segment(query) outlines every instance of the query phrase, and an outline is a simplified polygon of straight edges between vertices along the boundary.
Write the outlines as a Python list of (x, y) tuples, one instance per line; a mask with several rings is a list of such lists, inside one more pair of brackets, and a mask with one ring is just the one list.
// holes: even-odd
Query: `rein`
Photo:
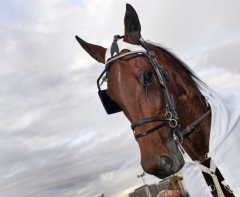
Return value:
[(211, 114), (211, 110), (208, 110), (205, 114), (198, 119), (188, 126), (183, 130), (181, 132), (182, 137), (183, 136), (189, 133), (202, 121), (209, 115)]

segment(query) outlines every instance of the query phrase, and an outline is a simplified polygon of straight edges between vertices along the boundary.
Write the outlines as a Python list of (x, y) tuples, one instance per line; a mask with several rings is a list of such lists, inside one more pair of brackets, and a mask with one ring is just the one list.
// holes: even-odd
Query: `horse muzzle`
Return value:
[(175, 152), (171, 155), (172, 156), (165, 154), (156, 154), (152, 155), (151, 160), (148, 156), (148, 158), (142, 158), (141, 164), (143, 169), (146, 173), (151, 174), (161, 179), (165, 178), (174, 174), (178, 172), (184, 165), (184, 160), (179, 150)]
[(151, 174), (161, 179), (163, 179), (176, 173), (183, 167), (184, 163), (183, 159), (182, 161), (181, 159), (176, 161), (174, 158), (174, 160), (170, 158), (171, 157), (164, 155), (164, 156), (162, 155), (158, 157), (158, 161), (157, 163), (152, 165), (153, 166), (149, 166), (149, 162), (141, 162), (142, 167), (145, 172), (149, 174)]

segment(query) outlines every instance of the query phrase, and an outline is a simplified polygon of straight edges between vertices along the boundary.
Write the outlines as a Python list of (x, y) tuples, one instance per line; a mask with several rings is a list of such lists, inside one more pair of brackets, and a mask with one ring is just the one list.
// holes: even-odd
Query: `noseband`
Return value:
[[(201, 121), (212, 112), (210, 110), (197, 120), (185, 129), (183, 130), (183, 135), (179, 132), (180, 124), (179, 126), (177, 112), (173, 100), (173, 95), (170, 96), (166, 83), (168, 83), (173, 90), (177, 97), (177, 95), (170, 82), (167, 74), (164, 68), (157, 62), (155, 53), (152, 51), (150, 49), (146, 42), (141, 38), (139, 40), (140, 45), (146, 50), (141, 50), (128, 52), (120, 55), (119, 50), (117, 43), (117, 40), (123, 38), (119, 36), (114, 36), (114, 40), (111, 47), (111, 58), (106, 62), (106, 66), (104, 71), (102, 72), (97, 81), (98, 91), (101, 100), (107, 113), (110, 114), (122, 111), (120, 107), (106, 94), (106, 90), (101, 90), (100, 86), (101, 86), (100, 80), (103, 76), (109, 69), (114, 61), (119, 59), (125, 61), (142, 56), (147, 57), (157, 76), (160, 85), (163, 90), (163, 93), (165, 101), (166, 112), (164, 116), (160, 116), (152, 117), (141, 119), (133, 123), (132, 123), (131, 127), (133, 131), (137, 127), (144, 124), (151, 122), (160, 121), (164, 122), (156, 126), (151, 129), (139, 134), (134, 133), (135, 139), (145, 136), (167, 125), (171, 127), (173, 131), (173, 138), (178, 144), (183, 154), (184, 152), (182, 148), (181, 149), (181, 144), (183, 140), (183, 136), (184, 135), (190, 132), (194, 129), (197, 124), (201, 122)], [(113, 57), (113, 53), (117, 53), (117, 56)], [(129, 55), (133, 55), (128, 58), (124, 58)], [(102, 80), (106, 82), (106, 77)]]

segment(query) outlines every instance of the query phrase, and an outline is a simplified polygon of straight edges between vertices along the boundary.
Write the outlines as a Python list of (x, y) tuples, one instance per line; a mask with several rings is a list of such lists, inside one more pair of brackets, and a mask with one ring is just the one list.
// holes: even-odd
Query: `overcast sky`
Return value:
[[(108, 47), (111, 43), (115, 34), (123, 34), (123, 21), (127, 2), (131, 4), (137, 11), (142, 27), (142, 35), (144, 39), (160, 43), (170, 49), (192, 68), (200, 77), (204, 81), (212, 87), (230, 87), (240, 85), (240, 27), (239, 23), (240, 15), (240, 1), (234, 0), (208, 0), (202, 1), (180, 0), (176, 1), (162, 0), (151, 1), (135, 0), (124, 1), (108, 0), (0, 0), (0, 175), (0, 196), (23, 197), (97, 197), (103, 193), (108, 197), (125, 197), (136, 188), (142, 185), (142, 181), (135, 176), (142, 173), (138, 146), (133, 136), (129, 122), (122, 113), (109, 116), (105, 112), (98, 98), (96, 84), (96, 80), (103, 69), (104, 65), (96, 63), (79, 45), (73, 36), (77, 35), (88, 42)], [(159, 180), (147, 174), (146, 183), (153, 183)]]

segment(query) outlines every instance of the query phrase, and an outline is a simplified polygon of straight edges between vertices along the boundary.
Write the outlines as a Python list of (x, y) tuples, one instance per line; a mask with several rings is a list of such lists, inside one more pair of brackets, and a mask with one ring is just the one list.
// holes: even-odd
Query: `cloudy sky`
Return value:
[[(136, 10), (139, 16), (142, 27), (142, 38), (160, 43), (170, 49), (192, 68), (203, 80), (212, 87), (230, 87), (240, 85), (240, 27), (239, 23), (240, 15), (240, 1), (234, 0), (208, 0), (202, 1), (180, 0), (176, 1), (162, 0), (151, 1), (135, 0), (124, 1), (110, 0), (10, 0), (6, 1), (0, 0), (0, 131), (0, 196), (23, 197), (97, 197), (103, 193), (109, 197), (121, 197), (125, 196), (136, 188), (142, 185), (142, 181), (135, 176), (142, 173), (138, 146), (133, 137), (129, 122), (122, 113), (109, 116), (105, 112), (98, 98), (96, 84), (96, 80), (104, 66), (96, 62), (79, 46), (74, 36), (78, 36), (89, 42), (108, 47), (111, 43), (114, 34), (123, 34), (123, 22), (126, 2), (130, 3)], [(147, 174), (146, 183), (153, 183), (159, 180)]]

